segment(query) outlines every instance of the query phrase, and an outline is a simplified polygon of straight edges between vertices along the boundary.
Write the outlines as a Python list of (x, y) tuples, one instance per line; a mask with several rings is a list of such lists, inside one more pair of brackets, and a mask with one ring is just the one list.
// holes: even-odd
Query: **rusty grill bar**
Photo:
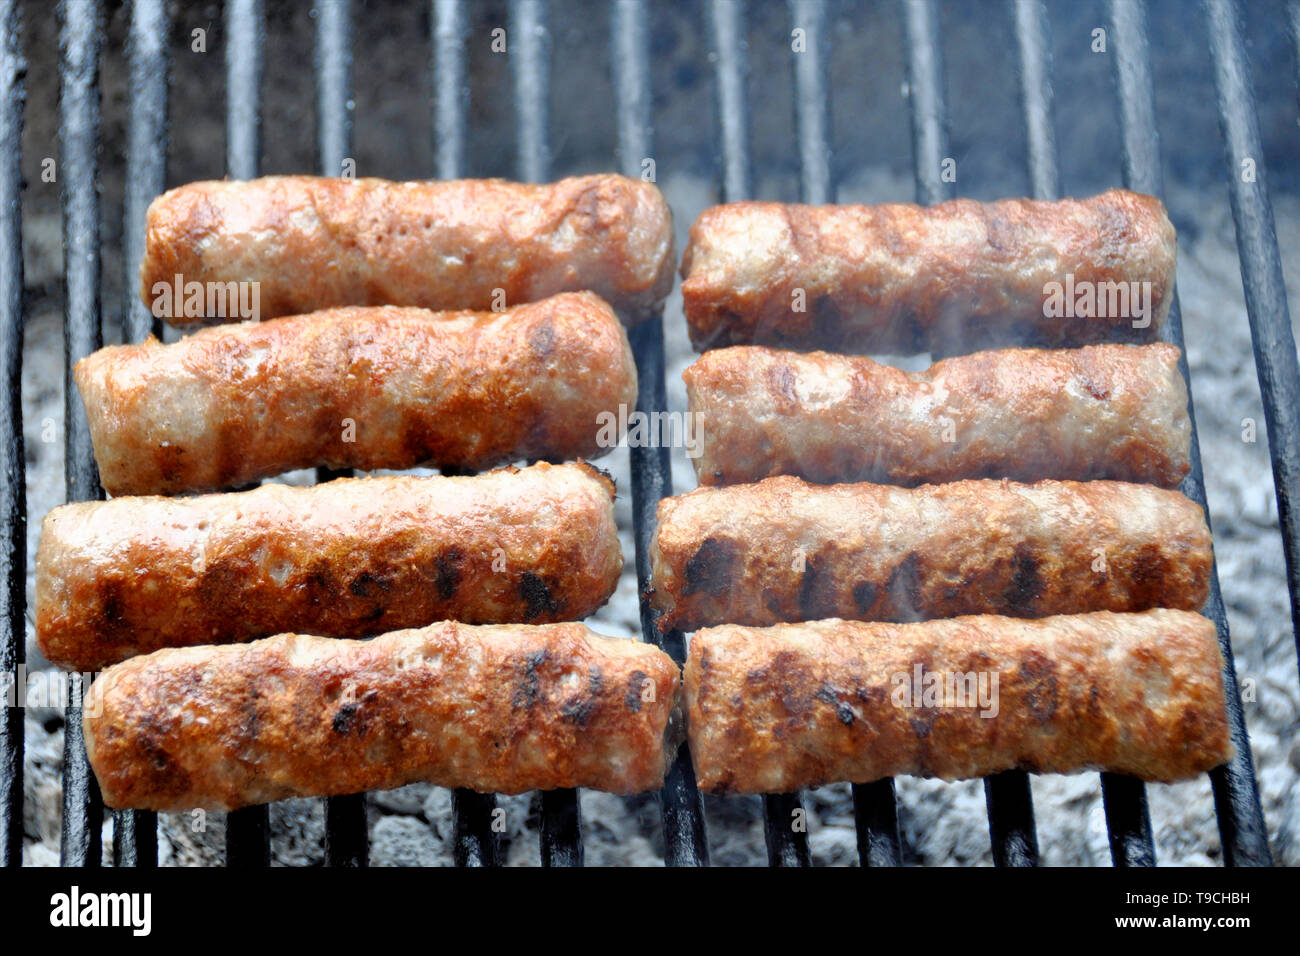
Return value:
[[(1300, 498), (1300, 378), (1263, 164), (1256, 110), (1233, 0), (1204, 0), (1232, 205), (1277, 492), (1294, 623), (1300, 635), (1300, 527), (1293, 507)], [(25, 71), (18, 1), (0, 0), (0, 345), (4, 352), (2, 501), (4, 536), (0, 672), (15, 676), (24, 656), (26, 519), (21, 399), (23, 308), (20, 147)], [(62, 195), (65, 277), (64, 325), (67, 369), (101, 344), (98, 166), (101, 10), (98, 2), (63, 2), (59, 7), (60, 53), (59, 169)], [(165, 184), (168, 85), (167, 14), (163, 0), (132, 0), (127, 51), (131, 80), (124, 235), (123, 338), (137, 342), (160, 327), (136, 296), (136, 272), (142, 254), (144, 209)], [(900, 0), (918, 202), (935, 203), (956, 194), (941, 174), (948, 149), (941, 42), (935, 0)], [(721, 198), (729, 202), (754, 195), (747, 100), (746, 4), (741, 0), (705, 0), (704, 13), (715, 83)], [(1163, 191), (1144, 9), (1136, 0), (1108, 0), (1126, 186), (1159, 196)], [(1235, 758), (1210, 774), (1227, 866), (1271, 864), (1216, 568), (1205, 612), (1218, 627)], [(791, 58), (802, 202), (835, 201), (830, 125), (829, 38), (825, 6), (817, 0), (788, 0), (790, 27), (805, 31), (805, 47)], [(552, 179), (549, 119), (551, 41), (546, 0), (509, 0), (508, 17), (520, 180)], [(654, 158), (649, 6), (646, 0), (614, 0), (609, 27), (621, 172), (644, 176)], [(227, 174), (252, 179), (260, 169), (260, 103), (266, 20), (261, 0), (228, 0), (225, 6)], [(352, 155), (352, 10), (350, 0), (321, 0), (314, 7), (317, 151), (322, 174), (345, 175)], [(441, 179), (466, 175), (469, 93), (465, 10), (459, 0), (431, 0), (431, 60), (435, 171)], [(1010, 0), (1033, 195), (1053, 199), (1062, 191), (1053, 132), (1048, 18), (1042, 0)], [(80, 733), (80, 678), (73, 676), (65, 726), (62, 863), (99, 865), (103, 808)], [(660, 634), (647, 594), (656, 504), (673, 490), (667, 448), (630, 448), (632, 501), (642, 635), (682, 662), (686, 642), (678, 630)], [(998, 865), (1033, 866), (1039, 861), (1029, 777), (1015, 770), (984, 780), (993, 858)], [(709, 859), (703, 809), (688, 751), (683, 744), (659, 796), (668, 865), (706, 865)], [(1113, 861), (1116, 866), (1154, 866), (1155, 858), (1144, 785), (1130, 778), (1100, 774)], [(899, 865), (903, 858), (893, 780), (852, 787), (862, 865)], [(15, 706), (0, 724), (0, 849), (5, 866), (22, 863), (23, 710)], [(501, 864), (492, 796), (459, 789), (452, 794), (455, 862), (464, 866)], [(579, 795), (572, 790), (542, 793), (541, 859), (546, 866), (583, 864)], [(326, 865), (364, 867), (369, 853), (364, 794), (326, 799)], [(771, 865), (808, 866), (810, 855), (800, 795), (768, 794), (762, 804)], [(103, 498), (82, 407), (70, 385), (65, 393), (67, 500)], [(662, 315), (630, 331), (639, 374), (638, 409), (649, 412), (667, 409)], [(264, 866), (270, 862), (269, 813), (263, 805), (227, 815), (227, 865)], [(154, 866), (157, 861), (156, 814), (123, 811), (114, 815), (113, 857), (118, 866)], [(1204, 507), (1205, 488), (1193, 413), (1192, 469), (1181, 490)], [(1163, 337), (1182, 347), (1181, 316), (1176, 296)], [(1254, 159), (1259, 172), (1253, 182), (1236, 174), (1242, 159)]]

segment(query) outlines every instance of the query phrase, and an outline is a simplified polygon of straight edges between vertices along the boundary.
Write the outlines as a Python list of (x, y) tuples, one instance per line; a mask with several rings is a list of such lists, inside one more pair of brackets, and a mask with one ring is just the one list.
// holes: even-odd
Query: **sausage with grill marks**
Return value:
[(826, 618), (899, 621), (978, 614), (1032, 617), (1103, 610), (1142, 611), (1156, 606), (1198, 611), (1207, 599), (1212, 561), (1212, 539), (1201, 508), (1179, 492), (1143, 485), (1107, 481), (1018, 483), (978, 479), (911, 489), (871, 484), (812, 485), (789, 475), (750, 484), (700, 489), (660, 501), (653, 550), (653, 604), (661, 610), (660, 627), (686, 630), (727, 623), (761, 626)]
[(698, 349), (745, 344), (854, 352), (907, 353), (941, 349), (947, 354), (1010, 345), (1068, 346), (1107, 341), (1153, 341), (1171, 306), (1176, 266), (1176, 233), (1159, 199), (1119, 189), (1083, 200), (1008, 199), (986, 204), (961, 198), (926, 207), (910, 204), (817, 206), (746, 201), (709, 208), (693, 224), (682, 264), (684, 306), (693, 343)]
[(580, 624), (474, 626), (445, 622), (360, 642), (283, 634), (246, 645), (165, 650), (113, 666), (92, 684), (83, 714), (87, 753), (108, 807), (173, 811), (197, 808), (225, 810), (287, 798), (355, 793), (417, 782), (511, 794), (534, 789), (585, 787), (627, 794), (657, 790), (680, 741), (679, 667), (654, 645), (597, 635)]
[(250, 491), (183, 498), (129, 497), (57, 506), (44, 519), (36, 566), (36, 636), (43, 655), (60, 666), (85, 672), (164, 647), (241, 642), (290, 631), (356, 638), (451, 618), (469, 623), (545, 623), (583, 618), (601, 606), (615, 589), (623, 565), (614, 515), (612, 481), (587, 464), (539, 465), (504, 469), (473, 477), (378, 477), (337, 480), (306, 488), (269, 483)]
[[(256, 303), (261, 319), (347, 305), (396, 305), (435, 309), (489, 309), (541, 299), (560, 292), (590, 290), (607, 300), (632, 325), (660, 309), (673, 283), (672, 213), (655, 185), (611, 173), (569, 178), (548, 185), (486, 180), (392, 182), (375, 178), (349, 179), (277, 175), (248, 181), (199, 181), (162, 193), (148, 208), (140, 292), (144, 302), (174, 325), (230, 320), (208, 313), (222, 304), (215, 292), (243, 294), (240, 304), (252, 305), (252, 290), (225, 284), (258, 282)], [(176, 315), (185, 300), (175, 292), (178, 275), (184, 295), (194, 282), (205, 299), (198, 315)]]
[(684, 676), (684, 695), (691, 753), (700, 788), (717, 793), (787, 792), (834, 782), (867, 782), (899, 774), (963, 780), (1017, 768), (1046, 774), (1106, 770), (1158, 782), (1187, 778), (1225, 763), (1232, 755), (1222, 679), (1223, 662), (1213, 623), (1197, 613), (1157, 608), (1138, 614), (1103, 612), (1028, 620), (993, 616), (975, 616), (906, 624), (823, 621), (758, 628), (729, 625), (699, 631), (691, 638)]
[(498, 313), (439, 313), (397, 307), (352, 307), (203, 330), (166, 346), (156, 341), (101, 349), (78, 363), (74, 373), (85, 408), (103, 485), (112, 494), (167, 494), (235, 487), (300, 467), (402, 469), (422, 465), (477, 471), (523, 459), (560, 460), (601, 455), (601, 414), (636, 404), (636, 368), (623, 327), (607, 304), (591, 293), (567, 293)]
[(1190, 468), (1190, 428), (1186, 387), (1178, 367), (1179, 348), (1168, 344), (1101, 345), (1059, 350), (1010, 349), (981, 352), (939, 361), (923, 372), (910, 373), (858, 356), (780, 351), (752, 345), (707, 351), (683, 372), (690, 410), (700, 416), (701, 450), (694, 463), (700, 484), (715, 485), (752, 481), (779, 474), (794, 474), (819, 483), (867, 481), (911, 486), (973, 478), (1120, 480), (1176, 487)]

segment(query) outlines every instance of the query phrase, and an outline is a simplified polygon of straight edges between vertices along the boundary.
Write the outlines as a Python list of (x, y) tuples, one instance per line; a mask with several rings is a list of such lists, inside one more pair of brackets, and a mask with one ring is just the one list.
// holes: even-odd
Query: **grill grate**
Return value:
[[(1272, 865), (1237, 682), (1227, 622), (1216, 565), (1211, 568), (1210, 596), (1204, 612), (1215, 622), (1225, 661), (1224, 682), (1231, 733), (1236, 752), (1231, 763), (1210, 773), (1226, 864), (1230, 865)], [(1162, 196), (1163, 190), (1144, 10), (1129, 0), (1111, 0), (1110, 16), (1116, 51), (1116, 77), (1119, 96), (1125, 184), (1132, 189)], [(1185, 352), (1180, 359), (1180, 371), (1189, 387), (1189, 415), (1192, 421), (1191, 470), (1181, 490), (1204, 508), (1209, 519), (1190, 377)], [(1162, 333), (1165, 339), (1183, 348), (1183, 334), (1180, 305), (1176, 288), (1169, 317)], [(1127, 861), (1120, 851), (1132, 849), (1132, 832), (1118, 847), (1112, 835), (1112, 854), (1118, 866)], [(1143, 808), (1143, 831), (1150, 833)], [(1108, 804), (1108, 822), (1116, 815)], [(1249, 107), (1253, 115), (1254, 105), (1252, 98)]]
[[(17, 0), (0, 0), (0, 235), (0, 359), (3, 363), (0, 391), (0, 465), (4, 475), (0, 485), (0, 571), (6, 579), (0, 595), (0, 675), (15, 674), (25, 660), (26, 505), (25, 496), (25, 456), (21, 409), (21, 390), (24, 280), (21, 233), (21, 139), (26, 65), (22, 53), (21, 27)], [(22, 861), (24, 713), (21, 707), (7, 707), (0, 723), (0, 866), (18, 866)]]
[[(101, 269), (99, 236), (98, 145), (100, 119), (98, 77), (102, 21), (98, 4), (60, 3), (60, 39), (59, 168), (63, 176), (62, 207), (65, 284), (64, 318), (65, 340), (65, 381), (71, 382), (74, 363), (102, 346), (100, 283)], [(99, 865), (101, 854), (102, 800), (85, 752), (81, 720), (81, 701), (85, 688), (81, 674), (70, 675), (64, 734), (64, 779), (61, 863), (66, 866)], [(72, 389), (65, 389), (65, 479), (67, 500), (78, 501), (103, 498), (83, 407)]]
[[(124, 342), (139, 342), (150, 335), (161, 336), (161, 324), (139, 298), (137, 264), (142, 260), (144, 248), (144, 218), (149, 202), (165, 188), (168, 56), (166, 21), (161, 0), (141, 0), (132, 4), (127, 50), (132, 91), (127, 132), (127, 162), (132, 174), (126, 178), (124, 202), (122, 310)], [(153, 811), (121, 811), (114, 813), (114, 859), (117, 866), (155, 867), (157, 863), (157, 817)]]
[[(227, 104), (226, 120), (227, 136), (227, 175), (233, 179), (252, 179), (259, 174), (261, 139), (260, 91), (262, 78), (265, 37), (265, 24), (261, 0), (230, 0), (225, 9)], [(266, 806), (252, 806), (232, 812), (226, 818), (226, 866), (241, 868), (268, 866), (270, 861), (269, 812)]]
[[(464, 164), (468, 87), (465, 77), (465, 22), (460, 4), (449, 0), (436, 0), (434, 7), (435, 27), (434, 88), (436, 92), (434, 122), (438, 177), (445, 179), (460, 178)], [(456, 789), (452, 796), (454, 831), (454, 856), (457, 866), (495, 866), (501, 864), (499, 842), (491, 824), (496, 804), (494, 796), (480, 794), (468, 789)]]
[[(1205, 0), (1235, 227), (1277, 490), (1293, 615), (1300, 635), (1300, 528), (1293, 505), (1300, 500), (1300, 378), (1271, 210), (1264, 184), (1258, 123), (1233, 0)], [(25, 73), (18, 0), (0, 0), (0, 310), (0, 346), (4, 351), (2, 501), (4, 533), (0, 671), (15, 674), (24, 654), (26, 520), (21, 398), (23, 306), (20, 143)], [(101, 344), (98, 172), (100, 4), (61, 3), (59, 165), (63, 179), (66, 369)], [(133, 0), (127, 49), (131, 79), (124, 241), (123, 338), (135, 342), (161, 329), (135, 294), (135, 268), (142, 256), (144, 209), (165, 184), (168, 85), (167, 18), (163, 0)], [(918, 202), (935, 203), (955, 194), (940, 172), (948, 149), (940, 35), (934, 0), (900, 0)], [(1163, 191), (1144, 9), (1136, 0), (1108, 0), (1127, 187), (1158, 196)], [(1226, 865), (1268, 865), (1271, 861), (1232, 658), (1224, 606), (1215, 569), (1206, 613), (1215, 623), (1227, 663), (1224, 675), (1236, 757), (1211, 775)], [(747, 100), (746, 7), (742, 0), (706, 0), (705, 19), (714, 66), (722, 199), (729, 202), (753, 195)], [(790, 25), (805, 30), (806, 47), (792, 60), (802, 202), (830, 203), (836, 198), (830, 148), (829, 43), (824, 5), (816, 0), (789, 0)], [(550, 180), (548, 6), (545, 0), (510, 0), (509, 18), (520, 180)], [(228, 0), (225, 7), (227, 170), (232, 179), (258, 175), (265, 16), (261, 0)], [(610, 16), (620, 171), (638, 177), (654, 151), (647, 1), (615, 0)], [(339, 176), (352, 152), (352, 12), (349, 0), (319, 0), (314, 9), (318, 160), (322, 173)], [(1059, 196), (1046, 11), (1041, 0), (1011, 0), (1032, 190), (1039, 199)], [(432, 0), (435, 172), (448, 180), (465, 174), (468, 104), (465, 12), (458, 0)], [(62, 863), (98, 865), (103, 808), (80, 734), (80, 677), (72, 676), (66, 717)], [(656, 504), (673, 490), (667, 448), (630, 448), (632, 500), (642, 635), (682, 662), (686, 642), (679, 631), (660, 634), (647, 595)], [(1038, 855), (1029, 777), (1016, 770), (984, 780), (993, 855), (997, 865), (1035, 865)], [(668, 865), (705, 865), (709, 858), (703, 810), (688, 750), (682, 745), (660, 795)], [(1156, 861), (1144, 785), (1130, 778), (1100, 774), (1114, 865), (1151, 866)], [(893, 780), (852, 787), (862, 865), (898, 865), (902, 859)], [(7, 866), (22, 862), (22, 708), (8, 708), (0, 729), (0, 851)], [(500, 865), (500, 845), (492, 827), (496, 798), (459, 789), (452, 794), (456, 865)], [(576, 790), (542, 795), (541, 857), (544, 865), (582, 865), (581, 814)], [(365, 796), (326, 799), (326, 865), (365, 866), (368, 852)], [(798, 793), (764, 797), (765, 832), (770, 864), (806, 866), (810, 861), (806, 829), (793, 825), (803, 805)], [(71, 388), (65, 393), (67, 500), (103, 498), (82, 407)], [(639, 375), (638, 410), (667, 409), (661, 314), (630, 331)], [(270, 859), (268, 807), (234, 811), (227, 818), (227, 865), (266, 866)], [(118, 866), (155, 866), (157, 861), (157, 815), (146, 812), (115, 813), (113, 851)], [(1204, 507), (1205, 488), (1193, 413), (1192, 469), (1181, 490)], [(1182, 347), (1181, 317), (1176, 296), (1163, 337)], [(1251, 183), (1236, 174), (1244, 157), (1261, 167)]]

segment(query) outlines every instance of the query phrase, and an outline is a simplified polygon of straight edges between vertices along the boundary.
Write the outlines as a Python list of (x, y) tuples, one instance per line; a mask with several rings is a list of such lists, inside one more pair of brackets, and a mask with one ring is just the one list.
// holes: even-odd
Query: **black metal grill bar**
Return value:
[(260, 167), (260, 94), (262, 82), (265, 33), (265, 23), (262, 0), (226, 0), (224, 21), (225, 31), (227, 174), (231, 179), (244, 180), (256, 178)]
[[(1204, 612), (1215, 623), (1225, 663), (1223, 674), (1230, 729), (1235, 751), (1232, 761), (1210, 773), (1226, 865), (1272, 865), (1237, 682), (1226, 616), (1216, 564), (1211, 567), (1210, 593)], [(1159, 139), (1155, 119), (1154, 92), (1149, 69), (1149, 51), (1144, 7), (1129, 0), (1110, 0), (1109, 10), (1122, 133), (1124, 180), (1130, 189), (1158, 196), (1163, 195), (1163, 181), (1159, 159)], [(1191, 469), (1181, 486), (1182, 492), (1205, 509), (1207, 523), (1211, 522), (1206, 500), (1201, 456), (1190, 377), (1185, 352), (1178, 363), (1188, 387), (1188, 411), (1192, 424)], [(1183, 348), (1184, 340), (1177, 290), (1161, 338)], [(1123, 865), (1119, 848), (1112, 840), (1112, 854), (1117, 865)], [(1106, 813), (1111, 817), (1110, 799)]]
[[(65, 477), (67, 501), (78, 501), (102, 498), (86, 417), (72, 380), (74, 363), (102, 346), (100, 283), (99, 200), (97, 184), (100, 111), (98, 80), (102, 19), (98, 0), (60, 4), (60, 123), (58, 175), (62, 188), (63, 249), (65, 288), (64, 311), (65, 369)], [(63, 807), (61, 861), (64, 866), (99, 866), (101, 854), (102, 799), (86, 755), (82, 727), (82, 695), (87, 688), (81, 674), (69, 677), (69, 702), (65, 712)]]
[[(1290, 29), (1290, 34), (1294, 49), (1294, 53), (1296, 57), (1297, 79), (1300, 83), (1300, 0), (1292, 0), (1288, 4), (1287, 10)], [(1300, 85), (1296, 91), (1300, 94)]]
[(318, 163), (323, 176), (340, 176), (345, 174), (344, 163), (351, 157), (353, 145), (352, 60), (351, 0), (320, 0), (312, 10), (316, 20), (314, 60), (316, 76), (316, 120)]
[(1144, 784), (1136, 778), (1112, 773), (1101, 773), (1103, 803), (1113, 866), (1122, 868), (1156, 866), (1155, 854)]
[(1041, 199), (1055, 199), (1060, 197), (1060, 179), (1055, 138), (1051, 119), (1053, 99), (1051, 80), (1051, 59), (1047, 17), (1043, 0), (1013, 0), (1016, 39), (1020, 68), (1020, 89), (1027, 136), (1029, 172), (1033, 197)]
[[(127, 47), (131, 91), (127, 132), (127, 174), (125, 181), (123, 240), (122, 332), (124, 342), (140, 342), (150, 335), (160, 336), (160, 324), (139, 296), (139, 268), (144, 248), (144, 222), (148, 203), (163, 190), (166, 173), (168, 53), (168, 21), (162, 0), (133, 0)], [(151, 811), (115, 811), (114, 816), (114, 865), (151, 868), (157, 865), (157, 814)]]
[(167, 148), (167, 118), (169, 63), (168, 40), (169, 23), (163, 0), (133, 0), (127, 48), (131, 91), (127, 132), (127, 174), (125, 178), (122, 301), (123, 340), (129, 342), (140, 342), (150, 335), (159, 336), (160, 324), (139, 296), (139, 268), (143, 257), (145, 215), (148, 205), (165, 187)]
[[(645, 0), (616, 0), (611, 15), (612, 62), (617, 111), (619, 167), (625, 176), (640, 177), (648, 173), (647, 161), (653, 162), (653, 115), (649, 65), (649, 32)], [(658, 645), (682, 665), (686, 646), (680, 630), (661, 635), (657, 626), (658, 613), (650, 606), (651, 554), (658, 502), (673, 491), (668, 447), (636, 446), (629, 448), (636, 566), (642, 639)], [(665, 846), (665, 861), (668, 866), (700, 866), (709, 863), (703, 810), (687, 745), (682, 743), (659, 794)], [(648, 414), (667, 409), (662, 312), (634, 326), (629, 335), (638, 369), (638, 410)]]
[[(911, 110), (914, 168), (918, 202), (928, 205), (950, 199), (955, 195), (955, 167), (950, 167), (952, 177), (946, 176), (945, 164), (950, 164), (947, 129), (948, 115), (943, 85), (943, 60), (934, 0), (904, 0), (902, 12), (908, 97)], [(986, 777), (984, 784), (993, 859), (998, 866), (1032, 866), (1037, 864), (1038, 852), (1029, 779), (1024, 771), (1012, 770)]]
[[(225, 31), (227, 174), (231, 179), (245, 180), (257, 177), (260, 169), (260, 99), (265, 37), (265, 19), (261, 0), (227, 0), (225, 8)], [(264, 804), (233, 811), (226, 816), (226, 863), (230, 868), (267, 867), (270, 861), (269, 810)]]
[(724, 202), (737, 201), (753, 196), (752, 157), (749, 142), (748, 115), (746, 88), (748, 71), (744, 0), (709, 0), (708, 19), (711, 58), (714, 62), (715, 89), (719, 147), (722, 159), (721, 174), (721, 194)]
[(21, 149), (26, 65), (22, 50), (21, 14), (19, 0), (0, 0), (0, 213), (0, 355), (3, 361), (3, 383), (0, 387), (0, 466), (3, 476), (0, 488), (0, 570), (5, 580), (0, 595), (0, 681), (13, 681), (16, 706), (7, 706), (0, 727), (0, 867), (22, 865), (24, 725), (24, 695), (18, 683), (18, 668), (25, 663), (26, 508), (25, 496), (25, 460), (21, 397), (24, 281), (21, 234)]
[[(1242, 46), (1237, 5), (1229, 0), (1207, 0), (1206, 6), (1221, 125), (1224, 138), (1231, 202), (1257, 373), (1263, 401), (1286, 563), (1294, 633), (1300, 643), (1300, 490), (1300, 366), (1298, 362), (1270, 199), (1266, 188), (1264, 163), (1254, 94)], [(1253, 163), (1255, 176), (1247, 175), (1242, 163)]]
[[(710, 40), (710, 54), (715, 66), (716, 107), (721, 155), (721, 193), (723, 203), (750, 198), (753, 194), (752, 161), (749, 142), (746, 84), (748, 71), (745, 29), (746, 9), (743, 0), (708, 0), (708, 32)], [(764, 795), (764, 828), (769, 860), (771, 866), (805, 866), (810, 864), (806, 827), (806, 815), (797, 793)]]
[[(834, 202), (835, 187), (831, 167), (830, 98), (828, 74), (830, 57), (826, 23), (826, 6), (821, 0), (790, 0), (788, 5), (791, 28), (792, 59), (794, 76), (795, 128), (800, 154), (800, 198), (803, 203), (821, 204)], [(802, 37), (796, 39), (794, 31), (802, 31)], [(803, 46), (796, 48), (800, 38)]]
[[(356, 170), (345, 166), (353, 157), (352, 47), (351, 0), (321, 0), (312, 9), (315, 25), (314, 63), (316, 80), (316, 124), (318, 167), (324, 176), (356, 175)], [(365, 793), (332, 796), (325, 799), (325, 865), (332, 867), (365, 867), (368, 862), (368, 837)], [(351, 475), (350, 469), (316, 468), (316, 481), (323, 482)]]
[(509, 8), (509, 32), (507, 44), (512, 64), (516, 113), (518, 175), (520, 180), (527, 182), (545, 182), (551, 178), (550, 120), (550, 35), (546, 24), (548, 9), (547, 0), (511, 0)]
[[(462, 4), (457, 0), (432, 0), (433, 26), (433, 120), (436, 175), (442, 179), (456, 179), (463, 175), (466, 146), (467, 113), (469, 97), (465, 66), (465, 21)], [(500, 843), (492, 824), (496, 808), (495, 796), (462, 788), (452, 790), (453, 842), (453, 858), (457, 866), (497, 866), (501, 864)]]
[[(1014, 0), (1013, 7), (1017, 47), (1021, 64), (1021, 94), (1030, 168), (1030, 183), (1036, 199), (1057, 199), (1061, 194), (1061, 174), (1057, 167), (1056, 138), (1052, 130), (1052, 81), (1047, 12), (1039, 0)], [(989, 827), (993, 840), (993, 854), (1000, 865), (1035, 864), (1039, 855), (1033, 820), (1032, 792), (1027, 775), (1016, 771), (984, 780), (984, 794), (989, 810)], [(1141, 814), (1143, 820), (1148, 807), (1140, 791), (1121, 804)], [(1010, 817), (1022, 822), (1020, 828), (1007, 831), (1004, 819), (1006, 808), (1011, 808)], [(1111, 827), (1110, 844), (1115, 845), (1118, 833)], [(1102, 796), (1106, 791), (1106, 777), (1101, 778)], [(1024, 829), (1023, 821), (1028, 821), (1028, 830)]]
[(434, 144), (437, 178), (448, 180), (458, 178), (464, 169), (467, 144), (466, 136), (469, 89), (466, 77), (465, 20), (460, 0), (432, 0), (433, 28), (433, 50)]
[[(510, 0), (507, 45), (512, 66), (516, 111), (518, 177), (525, 182), (547, 182), (551, 177), (551, 160), (549, 112), (550, 88), (550, 36), (547, 24), (548, 4), (543, 0)], [(540, 847), (542, 864), (546, 866), (581, 866), (583, 862), (580, 807), (576, 790), (542, 791)]]
[(947, 123), (948, 117), (943, 88), (943, 62), (934, 0), (902, 0), (902, 13), (907, 91), (911, 114), (914, 167), (917, 202), (930, 205), (952, 198), (955, 194), (952, 181), (944, 181), (942, 163), (948, 155)]
[[(836, 186), (831, 165), (830, 98), (828, 75), (830, 54), (825, 5), (819, 0), (789, 0), (794, 88), (795, 126), (800, 152), (800, 198), (803, 203), (820, 204), (835, 202)], [(866, 784), (852, 784), (860, 863), (864, 866), (898, 866), (902, 861), (897, 821), (896, 795), (893, 780), (886, 779)]]

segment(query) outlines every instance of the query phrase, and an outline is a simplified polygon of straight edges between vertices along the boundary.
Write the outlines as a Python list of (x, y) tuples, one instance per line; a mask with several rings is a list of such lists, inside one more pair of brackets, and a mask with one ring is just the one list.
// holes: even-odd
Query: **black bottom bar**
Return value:
[(366, 809), (366, 794), (358, 793), (327, 798), (325, 808), (325, 864), (330, 867), (362, 868), (368, 866), (368, 833)]
[(232, 868), (264, 868), (270, 866), (269, 809), (265, 804), (241, 809), (228, 813), (226, 821), (226, 866)]
[(81, 701), (87, 688), (81, 675), (72, 673), (69, 677), (69, 705), (65, 710), (62, 838), (61, 843), (61, 866), (96, 867), (101, 866), (103, 805), (98, 783), (90, 767), (84, 744)]
[[(688, 745), (682, 743), (667, 775), (659, 795), (665, 844), (665, 863), (669, 866), (703, 866), (709, 864), (709, 852), (702, 799), (697, 785)], [(685, 658), (685, 642), (683, 632), (672, 630), (661, 636), (660, 647), (680, 664)], [(643, 606), (643, 620), (654, 620), (649, 608)], [(643, 594), (642, 605), (648, 604), (648, 599)]]
[(452, 792), (452, 805), (455, 830), (454, 835), (454, 862), (459, 867), (495, 867), (501, 865), (499, 839), (493, 828), (493, 821), (496, 805), (494, 795), (483, 794), (467, 789), (457, 789)]
[(799, 867), (811, 865), (807, 839), (807, 817), (797, 793), (764, 794), (764, 823), (769, 862), (772, 867)]
[(1155, 855), (1143, 782), (1135, 778), (1111, 773), (1101, 773), (1101, 781), (1111, 847), (1112, 860), (1114, 867), (1155, 867)]
[(124, 811), (115, 811), (113, 844), (115, 865), (119, 867), (133, 867), (149, 869), (157, 868), (157, 814), (152, 811)]
[(1258, 793), (1253, 785), (1255, 781), (1250, 768), (1250, 757), (1239, 748), (1230, 764), (1212, 770), (1210, 774), (1224, 856), (1224, 865), (1232, 867), (1270, 867), (1274, 865), (1261, 813)]
[(577, 790), (566, 789), (542, 792), (541, 815), (542, 822), (540, 844), (542, 865), (550, 867), (574, 867), (583, 865), (583, 848), (581, 836), (580, 811)]
[(665, 864), (670, 867), (705, 866), (709, 864), (709, 852), (702, 808), (688, 746), (682, 743), (669, 770), (659, 795), (665, 842)]
[(1012, 770), (986, 777), (984, 783), (989, 819), (990, 836), (994, 861), (997, 866), (1033, 867), (1038, 864), (1038, 848), (1034, 823), (1031, 788), (1028, 776), (1024, 771)]
[(852, 786), (860, 865), (872, 867), (894, 867), (903, 865), (898, 827), (896, 796), (893, 778)]

